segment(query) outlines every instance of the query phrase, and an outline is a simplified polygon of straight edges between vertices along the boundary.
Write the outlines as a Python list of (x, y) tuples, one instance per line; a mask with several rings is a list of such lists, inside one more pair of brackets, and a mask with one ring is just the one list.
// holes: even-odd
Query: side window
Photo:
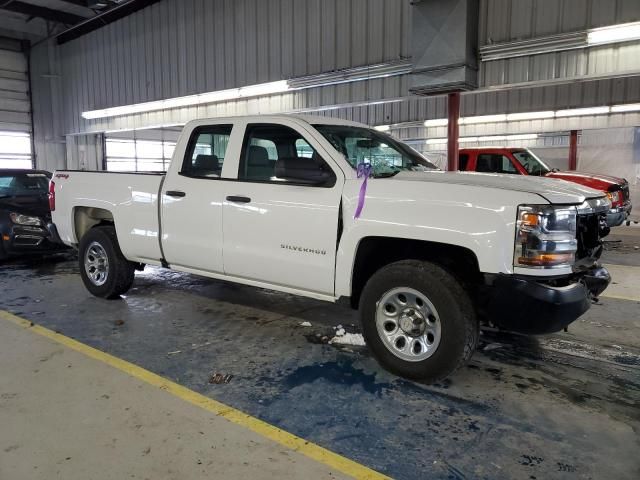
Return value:
[(467, 169), (468, 162), (469, 158), (469, 154), (460, 154), (459, 157), (459, 170), (462, 171), (466, 171)]
[(304, 139), (300, 138), (295, 143), (296, 147), (297, 155), (299, 157), (313, 158), (314, 150)]
[(329, 187), (335, 185), (336, 177), (332, 170), (309, 143), (296, 131), (283, 125), (267, 124), (254, 125), (247, 125), (239, 169), (238, 179), (247, 181), (291, 184)]
[(182, 168), (181, 174), (187, 176), (195, 177), (220, 178), (225, 155), (233, 125), (216, 125), (211, 126), (199, 127), (194, 130), (191, 136)]
[(511, 162), (509, 158), (500, 154), (479, 154), (477, 158), (476, 171), (479, 172), (499, 173), (508, 174), (517, 174), (518, 172)]

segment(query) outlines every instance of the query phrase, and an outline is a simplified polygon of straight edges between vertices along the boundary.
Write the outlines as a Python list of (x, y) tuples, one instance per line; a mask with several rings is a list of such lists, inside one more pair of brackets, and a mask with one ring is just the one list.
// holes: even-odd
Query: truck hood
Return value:
[(560, 179), (572, 182), (592, 188), (602, 191), (609, 191), (610, 187), (617, 185), (621, 185), (625, 183), (624, 179), (611, 176), (583, 172), (567, 171), (560, 171), (556, 172), (551, 172), (546, 175), (547, 178), (553, 178)]
[(417, 181), (447, 184), (467, 185), (494, 189), (507, 190), (537, 194), (551, 203), (558, 204), (582, 204), (585, 199), (603, 197), (603, 192), (574, 183), (550, 178), (501, 174), (466, 172), (449, 172), (432, 170), (423, 172), (403, 171), (386, 181)]

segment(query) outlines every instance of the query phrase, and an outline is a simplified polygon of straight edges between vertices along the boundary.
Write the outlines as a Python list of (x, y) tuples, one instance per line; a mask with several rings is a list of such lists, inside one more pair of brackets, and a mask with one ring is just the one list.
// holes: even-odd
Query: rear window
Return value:
[(45, 173), (40, 172), (13, 174), (2, 174), (0, 171), (0, 197), (23, 195), (36, 195), (48, 192), (49, 176)]

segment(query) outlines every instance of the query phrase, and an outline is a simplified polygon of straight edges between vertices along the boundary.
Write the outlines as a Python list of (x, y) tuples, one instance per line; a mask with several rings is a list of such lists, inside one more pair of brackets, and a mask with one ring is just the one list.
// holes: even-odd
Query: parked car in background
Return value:
[(612, 206), (607, 215), (607, 225), (611, 227), (618, 226), (624, 223), (631, 211), (632, 205), (630, 200), (629, 185), (626, 179), (604, 175), (571, 171), (560, 171), (550, 168), (530, 150), (521, 148), (503, 148), (489, 147), (487, 148), (463, 149), (459, 150), (459, 170), (468, 171), (541, 176), (569, 181), (605, 192), (611, 202)]
[(37, 170), (0, 170), (0, 261), (10, 256), (27, 253), (37, 253), (59, 251), (65, 249), (64, 245), (56, 241), (57, 236), (53, 233), (48, 198), (49, 181), (51, 177), (51, 172)]

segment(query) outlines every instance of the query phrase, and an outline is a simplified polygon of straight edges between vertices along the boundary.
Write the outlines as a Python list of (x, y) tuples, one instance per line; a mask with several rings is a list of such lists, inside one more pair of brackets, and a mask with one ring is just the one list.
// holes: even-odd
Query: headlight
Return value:
[(527, 205), (518, 207), (518, 214), (514, 255), (514, 266), (530, 268), (556, 268), (570, 266), (574, 263), (577, 248), (576, 231), (576, 220), (577, 212), (575, 207), (555, 207), (547, 205)]
[(621, 191), (615, 191), (611, 192), (606, 192), (605, 191), (606, 195), (613, 205), (618, 204), (621, 200)]
[(42, 226), (42, 221), (37, 217), (29, 216), (16, 213), (10, 213), (10, 217), (12, 222), (16, 224), (22, 225), (35, 226)]

